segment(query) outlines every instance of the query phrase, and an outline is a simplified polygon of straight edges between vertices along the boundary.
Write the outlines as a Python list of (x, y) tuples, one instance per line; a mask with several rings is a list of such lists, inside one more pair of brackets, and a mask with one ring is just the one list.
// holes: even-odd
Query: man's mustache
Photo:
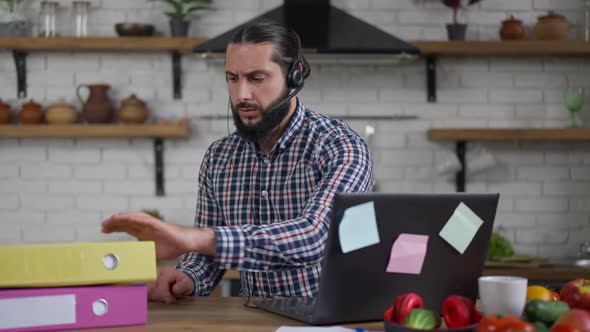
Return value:
[(252, 108), (254, 109), (261, 110), (261, 106), (253, 103), (242, 102), (237, 104), (236, 104), (234, 108), (236, 110), (243, 108), (252, 109)]

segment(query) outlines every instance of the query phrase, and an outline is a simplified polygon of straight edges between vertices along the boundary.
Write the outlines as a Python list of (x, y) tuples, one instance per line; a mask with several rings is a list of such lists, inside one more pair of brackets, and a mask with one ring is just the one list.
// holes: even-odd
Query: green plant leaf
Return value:
[(207, 6), (197, 5), (198, 6), (193, 6), (188, 9), (187, 9), (186, 13), (189, 14), (193, 12), (204, 10), (213, 10), (213, 8)]
[(179, 14), (176, 12), (168, 12), (164, 14), (170, 18), (180, 18), (180, 19), (184, 18), (185, 15), (181, 14)]

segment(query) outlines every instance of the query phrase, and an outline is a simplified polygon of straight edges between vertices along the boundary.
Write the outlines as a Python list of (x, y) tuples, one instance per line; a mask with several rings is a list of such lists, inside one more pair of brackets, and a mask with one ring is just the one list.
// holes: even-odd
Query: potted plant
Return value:
[(152, 0), (162, 2), (168, 5), (172, 9), (165, 14), (169, 17), (169, 20), (172, 36), (187, 36), (190, 25), (190, 16), (196, 12), (213, 9), (211, 5), (214, 0)]
[[(445, 6), (450, 7), (453, 11), (453, 24), (446, 24), (448, 35), (449, 40), (464, 40), (467, 28), (467, 24), (458, 23), (458, 13), (462, 7), (462, 0), (441, 0)], [(475, 4), (482, 0), (468, 0), (467, 5), (468, 6)]]
[(25, 36), (29, 35), (29, 25), (26, 19), (23, 15), (18, 12), (18, 10), (23, 0), (0, 0), (0, 36)]

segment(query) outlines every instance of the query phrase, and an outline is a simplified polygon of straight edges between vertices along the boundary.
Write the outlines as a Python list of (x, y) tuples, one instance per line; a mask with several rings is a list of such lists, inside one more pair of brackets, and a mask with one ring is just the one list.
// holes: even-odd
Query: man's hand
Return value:
[(193, 292), (194, 286), (193, 281), (183, 272), (172, 267), (166, 267), (158, 270), (158, 276), (156, 281), (148, 285), (148, 299), (152, 301), (163, 302), (169, 304), (174, 303), (177, 298), (189, 295)]
[(185, 253), (191, 252), (195, 251), (197, 237), (195, 234), (196, 228), (188, 227), (166, 223), (143, 212), (127, 212), (114, 215), (102, 223), (102, 233), (125, 232), (141, 240), (150, 240), (155, 242), (156, 246), (156, 255), (157, 259), (173, 259)]

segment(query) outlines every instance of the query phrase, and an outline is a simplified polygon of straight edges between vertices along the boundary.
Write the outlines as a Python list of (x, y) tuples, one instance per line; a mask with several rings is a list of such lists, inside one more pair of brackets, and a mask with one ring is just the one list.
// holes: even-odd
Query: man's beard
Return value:
[[(274, 108), (274, 105), (276, 105), (282, 101), (289, 95), (287, 90), (283, 96), (272, 103), (270, 107), (265, 110), (258, 104), (244, 102), (232, 106), (232, 113), (235, 125), (239, 134), (245, 139), (252, 142), (257, 143), (262, 139), (266, 139), (283, 121), (288, 115), (291, 103), (287, 101), (278, 107)], [(249, 126), (243, 122), (239, 115), (239, 108), (254, 108), (260, 112), (261, 118), (257, 124)]]

